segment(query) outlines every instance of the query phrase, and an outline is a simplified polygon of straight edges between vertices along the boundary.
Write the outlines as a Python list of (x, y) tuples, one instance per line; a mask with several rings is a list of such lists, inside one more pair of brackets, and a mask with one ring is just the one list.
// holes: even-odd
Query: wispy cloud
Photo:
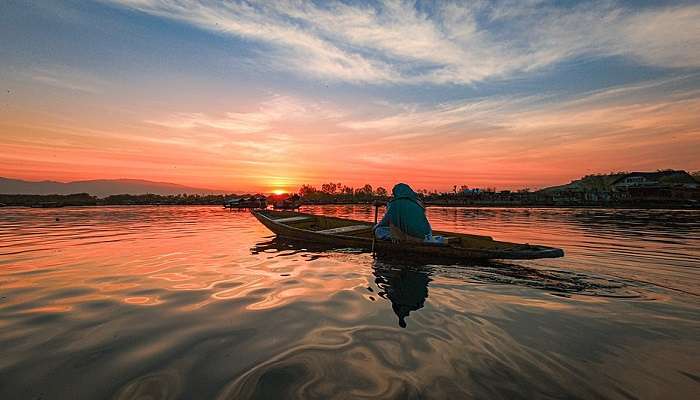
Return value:
[[(593, 93), (583, 98), (561, 99), (549, 98), (530, 103), (518, 99), (481, 102), (481, 116), (476, 118), (467, 111), (471, 104), (462, 102), (409, 112), (401, 111), (381, 119), (365, 121), (376, 125), (372, 142), (349, 153), (350, 159), (338, 160), (343, 166), (352, 163), (367, 176), (405, 176), (428, 185), (448, 185), (459, 181), (472, 185), (522, 186), (540, 187), (568, 181), (586, 173), (596, 173), (617, 170), (671, 168), (698, 169), (697, 154), (700, 149), (700, 95), (696, 89), (675, 90), (667, 84), (660, 87), (669, 94), (650, 93), (649, 89), (617, 87), (606, 93)], [(410, 126), (416, 121), (438, 121), (449, 114), (449, 125), (439, 124)], [(403, 128), (398, 131), (390, 126)]]
[(311, 77), (354, 82), (464, 84), (536, 69), (577, 57), (623, 56), (642, 64), (671, 68), (700, 68), (700, 5), (660, 6), (637, 10), (609, 1), (584, 2), (573, 6), (560, 6), (544, 1), (509, 1), (462, 3), (441, 3), (428, 7), (405, 1), (385, 1), (373, 5), (332, 2), (317, 3), (293, 1), (258, 2), (223, 2), (204, 0), (104, 0), (149, 14), (180, 21), (217, 33), (252, 40), (265, 45), (264, 60), (281, 69), (288, 69)]
[[(411, 104), (373, 103), (344, 114), (337, 112), (334, 104), (321, 104), (285, 96), (275, 96), (261, 103), (251, 112), (232, 112), (220, 118), (198, 114), (185, 114), (189, 120), (165, 120), (160, 125), (182, 128), (190, 145), (224, 155), (242, 151), (267, 159), (293, 159), (305, 165), (310, 163), (310, 158), (326, 163), (347, 165), (356, 162), (366, 165), (404, 166), (419, 162), (425, 165), (436, 163), (442, 165), (448, 161), (460, 164), (467, 160), (496, 163), (508, 159), (536, 159), (543, 165), (551, 164), (573, 148), (585, 149), (575, 154), (591, 154), (600, 149), (618, 149), (629, 146), (674, 145), (681, 143), (697, 147), (697, 128), (700, 124), (700, 95), (694, 74), (688, 76), (653, 80), (576, 94), (547, 93), (527, 96), (494, 96), (429, 105), (419, 103)], [(232, 142), (227, 133), (255, 133), (254, 137), (242, 137)], [(211, 135), (204, 128), (216, 128)], [(367, 117), (369, 107), (375, 117)]]
[[(533, 134), (540, 135), (548, 133), (555, 135), (575, 131), (584, 139), (627, 128), (645, 128), (655, 132), (680, 126), (693, 130), (700, 124), (700, 117), (694, 112), (700, 104), (700, 91), (694, 81), (698, 75), (689, 76), (654, 80), (566, 96), (554, 94), (545, 94), (534, 96), (497, 96), (480, 99), (462, 100), (430, 106), (404, 105), (394, 107), (388, 104), (383, 107), (384, 115), (376, 118), (348, 119), (341, 121), (338, 125), (345, 128), (377, 134), (384, 140), (412, 138), (423, 136), (439, 136), (456, 131), (463, 139), (473, 139), (497, 130), (503, 137)], [(660, 118), (665, 120), (663, 124), (658, 123)]]
[(423, 176), (434, 174), (433, 180), (455, 175), (454, 168), (471, 178), (474, 171), (488, 171), (494, 178), (505, 171), (539, 174), (538, 178), (550, 183), (575, 177), (584, 168), (589, 172), (635, 168), (686, 167), (697, 164), (692, 154), (697, 152), (700, 138), (700, 95), (694, 75), (676, 79), (662, 79), (614, 87), (573, 96), (499, 97), (448, 103), (435, 106), (392, 107), (388, 104), (383, 108), (384, 116), (372, 119), (345, 120), (340, 124), (349, 129), (373, 133), (373, 144), (353, 152), (358, 163), (383, 166), (392, 171), (411, 168), (410, 175)]
[[(413, 137), (440, 133), (444, 133), (444, 128), (464, 126), (462, 125), (469, 123), (473, 125), (484, 124), (495, 125), (500, 120), (497, 116), (503, 116), (526, 105), (541, 101), (546, 96), (524, 96), (520, 97), (495, 97), (476, 99), (440, 104), (426, 108), (416, 104), (411, 107), (402, 106), (397, 108), (388, 105), (384, 108), (390, 110), (389, 114), (375, 119), (361, 119), (340, 121), (339, 126), (369, 133), (382, 133), (423, 132), (408, 135)], [(407, 137), (404, 133), (390, 138)], [(392, 113), (391, 110), (398, 111)]]
[(253, 133), (266, 130), (269, 126), (270, 120), (269, 116), (259, 112), (245, 113), (238, 113), (230, 112), (221, 117), (214, 117), (208, 116), (203, 113), (178, 113), (168, 116), (167, 119), (157, 120), (147, 120), (148, 123), (176, 129), (209, 128), (221, 129), (238, 133)]
[(106, 82), (87, 75), (83, 72), (60, 66), (35, 68), (25, 73), (26, 77), (36, 82), (62, 89), (86, 93), (95, 94), (100, 92), (104, 89)]
[(245, 112), (239, 111), (226, 113), (222, 116), (215, 116), (197, 112), (197, 113), (188, 112), (171, 114), (161, 119), (147, 120), (147, 123), (175, 129), (185, 129), (208, 128), (243, 134), (250, 133), (256, 133), (271, 130), (276, 122), (282, 121), (286, 124), (302, 121), (310, 121), (321, 122), (336, 119), (342, 115), (339, 111), (316, 102), (308, 101), (288, 96), (276, 95), (259, 104), (256, 110)]
[[(24, 125), (7, 120), (0, 121), (3, 145), (9, 149), (0, 159), (0, 168), (29, 176), (64, 173), (66, 177), (86, 176), (86, 171), (103, 170), (108, 174), (196, 184), (209, 187), (225, 187), (229, 181), (246, 188), (285, 187), (334, 179), (353, 185), (367, 183), (389, 185), (397, 180), (409, 179), (420, 187), (446, 188), (455, 183), (504, 187), (540, 186), (561, 183), (585, 173), (624, 169), (696, 168), (700, 139), (700, 93), (694, 75), (683, 79), (664, 79), (608, 88), (579, 95), (501, 96), (451, 102), (437, 105), (415, 104), (369, 103), (345, 114), (337, 113), (333, 104), (319, 104), (286, 96), (273, 96), (250, 110), (237, 110), (217, 118), (205, 114), (181, 129), (161, 128), (152, 124), (105, 124), (104, 131), (81, 127), (79, 122), (65, 126), (46, 118), (39, 123), (33, 118)], [(246, 135), (232, 120), (239, 122), (250, 132), (250, 124), (261, 131)], [(366, 108), (371, 108), (375, 118), (366, 117)]]

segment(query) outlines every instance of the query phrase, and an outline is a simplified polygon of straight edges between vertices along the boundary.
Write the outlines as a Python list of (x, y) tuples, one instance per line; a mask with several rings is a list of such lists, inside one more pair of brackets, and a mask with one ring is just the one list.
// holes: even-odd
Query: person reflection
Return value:
[(398, 317), (400, 327), (405, 328), (407, 327), (405, 319), (411, 312), (422, 308), (428, 295), (428, 285), (431, 280), (427, 272), (413, 269), (406, 267), (389, 266), (380, 262), (376, 261), (374, 267), (375, 282), (380, 289), (379, 296), (391, 301), (393, 311)]

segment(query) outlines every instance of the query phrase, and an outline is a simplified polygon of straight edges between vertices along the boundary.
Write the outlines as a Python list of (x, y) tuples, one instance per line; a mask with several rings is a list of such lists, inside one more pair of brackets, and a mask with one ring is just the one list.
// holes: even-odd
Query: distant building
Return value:
[(698, 187), (697, 181), (689, 174), (685, 171), (667, 170), (669, 171), (647, 172), (634, 172), (623, 175), (614, 181), (611, 186), (614, 191), (626, 190), (630, 188), (655, 187), (680, 187), (694, 189)]

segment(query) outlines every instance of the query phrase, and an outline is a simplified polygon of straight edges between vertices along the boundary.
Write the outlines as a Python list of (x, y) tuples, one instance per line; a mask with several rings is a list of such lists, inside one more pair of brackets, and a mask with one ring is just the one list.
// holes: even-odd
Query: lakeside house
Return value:
[(678, 202), (700, 200), (699, 191), (700, 185), (691, 175), (684, 171), (660, 171), (651, 173), (639, 172), (633, 172), (617, 179), (612, 185), (613, 191), (619, 195), (620, 199), (630, 201), (644, 200), (645, 201), (671, 201)]
[(611, 186), (614, 191), (623, 191), (631, 188), (650, 187), (679, 187), (693, 189), (698, 188), (698, 183), (690, 174), (685, 171), (667, 170), (668, 171), (646, 172), (632, 172), (621, 176), (612, 182)]

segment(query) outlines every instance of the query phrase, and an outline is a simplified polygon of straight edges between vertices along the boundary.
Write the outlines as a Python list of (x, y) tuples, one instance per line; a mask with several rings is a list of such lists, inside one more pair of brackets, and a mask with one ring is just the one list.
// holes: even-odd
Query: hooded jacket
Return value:
[(397, 228), (407, 235), (422, 240), (428, 235), (432, 233), (431, 227), (425, 215), (425, 208), (415, 192), (407, 184), (399, 183), (392, 189), (393, 199), (387, 204), (387, 211), (382, 219), (377, 226), (391, 227), (390, 226)]

